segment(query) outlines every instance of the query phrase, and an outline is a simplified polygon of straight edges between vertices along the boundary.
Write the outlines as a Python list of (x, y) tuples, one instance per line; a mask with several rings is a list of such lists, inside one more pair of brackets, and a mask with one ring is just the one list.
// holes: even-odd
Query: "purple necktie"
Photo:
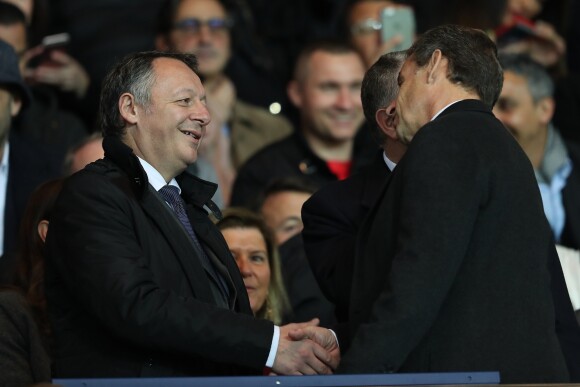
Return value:
[(202, 264), (210, 276), (213, 277), (226, 301), (228, 300), (228, 290), (224, 280), (214, 267), (201, 244), (191, 225), (185, 209), (183, 200), (179, 194), (179, 190), (176, 186), (166, 185), (161, 188), (159, 192), (164, 199), (172, 208), (180, 222), (191, 239), (194, 245), (198, 250)]

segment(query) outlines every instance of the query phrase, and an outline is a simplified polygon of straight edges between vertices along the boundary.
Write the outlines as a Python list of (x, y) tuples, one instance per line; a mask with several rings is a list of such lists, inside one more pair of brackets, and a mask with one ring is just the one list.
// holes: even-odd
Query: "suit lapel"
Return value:
[[(245, 306), (244, 297), (240, 297), (241, 294), (247, 294), (237, 265), (233, 259), (225, 241), (216, 238), (216, 234), (210, 229), (214, 226), (209, 222), (207, 215), (203, 212), (193, 210), (189, 204), (187, 209), (191, 224), (200, 241), (204, 246), (208, 255), (215, 265), (215, 267), (224, 278), (230, 291), (230, 307), (234, 306), (236, 302), (241, 301)], [(249, 300), (246, 305), (249, 309)]]
[(573, 165), (573, 170), (568, 179), (562, 193), (562, 197), (567, 219), (566, 218), (565, 226), (567, 230), (565, 229), (562, 235), (568, 235), (569, 238), (573, 239), (572, 243), (580, 243), (577, 236), (580, 235), (580, 202), (577, 195), (580, 193), (580, 179), (575, 175), (579, 166)]
[(142, 198), (142, 207), (145, 213), (151, 218), (153, 222), (158, 224), (160, 232), (169, 243), (181, 265), (193, 291), (197, 298), (208, 303), (215, 303), (205, 271), (199, 259), (197, 259), (191, 242), (185, 231), (177, 219), (171, 212), (164, 200), (149, 186), (149, 190), (145, 191)]

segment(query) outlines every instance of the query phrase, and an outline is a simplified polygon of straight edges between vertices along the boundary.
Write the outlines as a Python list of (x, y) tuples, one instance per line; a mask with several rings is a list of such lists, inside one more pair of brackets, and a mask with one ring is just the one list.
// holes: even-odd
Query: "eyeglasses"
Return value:
[(351, 32), (352, 36), (364, 35), (377, 31), (381, 30), (382, 25), (379, 21), (372, 19), (366, 19), (362, 21), (357, 23), (356, 23), (351, 26)]
[(233, 24), (230, 19), (212, 18), (207, 20), (203, 20), (196, 18), (187, 18), (189, 19), (184, 19), (175, 23), (173, 28), (183, 32), (193, 34), (198, 34), (202, 26), (205, 25), (208, 27), (211, 33), (222, 33), (231, 28)]

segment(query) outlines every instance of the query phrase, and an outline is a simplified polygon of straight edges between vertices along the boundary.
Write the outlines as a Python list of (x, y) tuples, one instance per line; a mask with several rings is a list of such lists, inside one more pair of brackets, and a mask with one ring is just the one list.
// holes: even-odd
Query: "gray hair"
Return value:
[(501, 54), (500, 59), (504, 72), (509, 71), (521, 76), (526, 79), (527, 85), (534, 102), (537, 102), (544, 98), (552, 97), (554, 93), (554, 83), (550, 76), (544, 68), (544, 67), (525, 54)]
[(366, 73), (363, 79), (361, 89), (361, 98), (365, 117), (372, 130), (373, 137), (382, 147), (387, 139), (387, 138), (376, 122), (375, 114), (379, 109), (387, 107), (392, 101), (396, 99), (399, 89), (397, 80), (399, 72), (406, 58), (406, 51), (398, 51), (385, 54), (380, 57), (377, 62), (372, 65)]
[(148, 109), (151, 98), (151, 90), (155, 82), (156, 78), (152, 63), (156, 58), (169, 58), (178, 60), (186, 64), (193, 71), (197, 73), (197, 58), (192, 54), (186, 54), (169, 52), (147, 51), (127, 55), (111, 69), (103, 81), (99, 109), (99, 123), (104, 136), (123, 137), (125, 125), (119, 110), (118, 103), (121, 94), (128, 93), (133, 95), (136, 103)]

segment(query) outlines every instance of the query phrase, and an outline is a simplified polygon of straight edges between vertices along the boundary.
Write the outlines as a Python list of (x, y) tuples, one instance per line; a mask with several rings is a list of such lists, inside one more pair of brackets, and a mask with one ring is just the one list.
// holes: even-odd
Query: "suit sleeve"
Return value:
[[(438, 135), (417, 134), (402, 163), (397, 166), (400, 184), (395, 195), (400, 204), (400, 216), (397, 222), (397, 246), (388, 277), (384, 279), (383, 290), (373, 306), (370, 319), (359, 327), (350, 349), (341, 362), (341, 372), (395, 372), (432, 326), (466, 254), (480, 205), (483, 199), (485, 172), (477, 154), (470, 153), (470, 145), (453, 138), (453, 133), (442, 132), (437, 127)], [(381, 224), (373, 224), (371, 232), (375, 239), (380, 237)], [(392, 259), (386, 256), (379, 259)]]
[[(302, 217), (304, 224), (304, 229), (302, 233), (304, 241), (304, 246), (309, 263), (323, 293), (329, 300), (342, 308), (347, 308), (352, 280), (352, 273), (355, 250), (357, 228), (336, 204), (339, 200), (327, 197), (333, 192), (332, 185), (323, 188), (312, 196), (304, 205), (302, 211)], [(345, 200), (352, 200), (352, 198), (345, 198)]]
[[(57, 205), (55, 219), (51, 221), (47, 242), (48, 254), (69, 293), (85, 308), (87, 313), (102, 323), (113, 335), (143, 347), (194, 355), (215, 361), (261, 369), (265, 364), (272, 341), (273, 327), (271, 322), (232, 312), (192, 298), (184, 297), (170, 290), (160, 287), (154, 271), (149, 266), (145, 256), (152, 253), (142, 251), (140, 239), (147, 233), (135, 231), (141, 227), (135, 214), (135, 201), (126, 195), (106, 178), (87, 174), (73, 177), (73, 181), (64, 188)], [(160, 262), (171, 257), (154, 257)], [(176, 281), (180, 280), (181, 273), (175, 273)]]

